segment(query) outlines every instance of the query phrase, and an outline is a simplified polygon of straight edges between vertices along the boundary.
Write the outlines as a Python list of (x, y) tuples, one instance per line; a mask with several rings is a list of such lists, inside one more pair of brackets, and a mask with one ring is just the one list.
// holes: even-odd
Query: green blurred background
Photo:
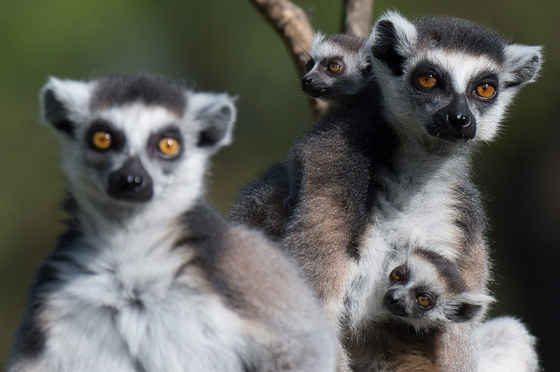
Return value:
[[(270, 162), (284, 158), (292, 142), (312, 121), (308, 105), (299, 87), (299, 80), (281, 40), (246, 0), (179, 1), (175, 0), (50, 0), (1, 0), (0, 5), (0, 185), (0, 365), (4, 364), (10, 338), (21, 316), (27, 291), (44, 256), (52, 249), (63, 215), (58, 206), (64, 192), (58, 162), (58, 148), (48, 129), (38, 124), (39, 110), (38, 91), (50, 75), (81, 80), (107, 72), (154, 72), (187, 82), (203, 90), (225, 91), (238, 96), (239, 117), (233, 145), (221, 151), (215, 159), (209, 184), (210, 200), (221, 211), (226, 212), (241, 186), (248, 182)], [(553, 93), (560, 81), (560, 3), (556, 0), (426, 1), (376, 0), (374, 18), (388, 8), (395, 8), (407, 16), (431, 14), (451, 15), (477, 21), (495, 29), (519, 43), (545, 45), (546, 57), (543, 74), (537, 83), (524, 88), (510, 113), (506, 129), (495, 143), (482, 149), (475, 159), (476, 182), (484, 192), (492, 226), (489, 236), (495, 265), (495, 281), (492, 288), (499, 301), (492, 310), (492, 316), (508, 314), (522, 318), (539, 339), (539, 352), (547, 371), (560, 371), (560, 320), (559, 277), (560, 249), (560, 93)], [(305, 8), (313, 8), (313, 27), (328, 33), (338, 32), (341, 0), (302, 0), (296, 3)]]

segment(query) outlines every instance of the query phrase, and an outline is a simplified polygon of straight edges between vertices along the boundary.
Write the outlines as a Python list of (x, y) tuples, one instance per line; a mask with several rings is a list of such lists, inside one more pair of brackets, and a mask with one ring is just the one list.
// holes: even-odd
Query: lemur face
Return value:
[(302, 90), (307, 94), (315, 98), (332, 99), (357, 93), (364, 85), (371, 71), (367, 50), (362, 48), (363, 40), (349, 35), (337, 35), (325, 36), (319, 33), (314, 38), (310, 53), (310, 59), (306, 67), (308, 72), (302, 77)]
[(418, 329), (427, 329), (441, 326), (449, 322), (464, 322), (476, 319), (483, 315), (487, 305), (492, 300), (488, 295), (469, 293), (458, 269), (452, 262), (436, 253), (422, 249), (414, 249), (408, 256), (406, 262), (392, 270), (388, 278), (388, 288), (383, 299), (383, 303), (390, 316), (398, 319)]
[(481, 26), (461, 19), (445, 18), (421, 18), (411, 22), (393, 11), (381, 17), (374, 27), (372, 35), (368, 41), (371, 46), (372, 58), (391, 120), (413, 135), (422, 135), (453, 143), (488, 141), (495, 137), (507, 107), (520, 87), (536, 78), (541, 62), (541, 48), (514, 44), (508, 45), (501, 36)]
[(175, 204), (180, 204), (188, 199), (196, 198), (200, 192), (207, 158), (216, 149), (229, 141), (235, 110), (231, 99), (224, 95), (194, 93), (163, 79), (139, 75), (135, 76), (110, 76), (87, 82), (64, 81), (52, 78), (43, 90), (44, 119), (53, 126), (62, 146), (63, 167), (71, 191), (99, 204), (110, 203), (123, 205), (148, 203), (155, 200), (176, 198)]

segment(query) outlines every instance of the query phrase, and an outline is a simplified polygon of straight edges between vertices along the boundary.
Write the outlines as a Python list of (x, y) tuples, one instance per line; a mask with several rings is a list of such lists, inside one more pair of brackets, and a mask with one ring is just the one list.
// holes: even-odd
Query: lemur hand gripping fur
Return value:
[(296, 267), (261, 234), (227, 222), (204, 203), (203, 181), (209, 157), (220, 147), (229, 143), (236, 110), (231, 98), (224, 94), (197, 93), (164, 79), (142, 75), (120, 76), (100, 77), (90, 82), (50, 79), (42, 91), (44, 120), (53, 130), (61, 145), (62, 165), (69, 195), (68, 209), (71, 219), (55, 250), (45, 262), (33, 287), (25, 316), (15, 336), (7, 372), (100, 372), (182, 371), (195, 372), (222, 371), (242, 372), (253, 371), (333, 371), (335, 340), (320, 309)]

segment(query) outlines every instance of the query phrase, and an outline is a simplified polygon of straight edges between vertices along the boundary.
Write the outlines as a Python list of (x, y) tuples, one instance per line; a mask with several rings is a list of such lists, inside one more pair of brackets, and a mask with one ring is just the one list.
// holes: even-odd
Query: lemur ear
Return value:
[(526, 83), (535, 81), (538, 75), (543, 59), (541, 46), (530, 46), (517, 44), (506, 45), (505, 52), (505, 61), (506, 71), (505, 84), (506, 88), (520, 86)]
[(385, 63), (396, 76), (401, 76), (403, 73), (403, 65), (405, 60), (411, 55), (417, 36), (417, 32), (415, 27), (412, 23), (397, 12), (391, 11), (383, 14), (373, 27), (372, 32), (367, 42), (370, 46), (373, 57)]
[(62, 133), (72, 136), (74, 136), (77, 121), (88, 114), (88, 104), (90, 96), (90, 84), (83, 82), (67, 80), (62, 80), (51, 77), (45, 86), (41, 89), (42, 119), (44, 123), (52, 125), (53, 128)]
[(198, 133), (197, 147), (215, 150), (223, 146), (230, 144), (232, 137), (232, 131), (236, 116), (236, 110), (233, 99), (226, 94), (200, 93), (194, 93), (190, 98), (188, 111), (191, 116), (190, 122)]
[(490, 303), (495, 300), (490, 296), (482, 294), (475, 294), (467, 293), (459, 296), (455, 299), (456, 303), (451, 306), (451, 311), (445, 315), (451, 322), (465, 322), (479, 319), (483, 317)]

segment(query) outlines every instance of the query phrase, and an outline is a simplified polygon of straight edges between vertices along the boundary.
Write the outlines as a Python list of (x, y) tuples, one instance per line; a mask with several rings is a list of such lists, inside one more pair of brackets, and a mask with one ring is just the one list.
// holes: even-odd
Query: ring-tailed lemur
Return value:
[(142, 75), (115, 75), (84, 82), (51, 78), (42, 91), (44, 119), (53, 129), (61, 145), (62, 163), (70, 198), (69, 209), (72, 218), (56, 249), (41, 268), (24, 318), (15, 336), (7, 372), (48, 371), (64, 372), (110, 371), (129, 372), (150, 371), (332, 371), (335, 365), (335, 341), (318, 305), (294, 265), (261, 234), (228, 223), (204, 203), (203, 180), (210, 155), (230, 141), (236, 110), (231, 98), (224, 94), (196, 93), (164, 79)]
[[(485, 294), (489, 275), (489, 263), (484, 235), (486, 221), (480, 196), (470, 179), (471, 154), (480, 144), (491, 141), (498, 131), (506, 109), (521, 86), (536, 79), (541, 62), (541, 47), (508, 43), (496, 33), (481, 26), (461, 19), (430, 17), (410, 21), (394, 12), (388, 12), (378, 20), (367, 43), (370, 48), (374, 79), (343, 109), (330, 112), (319, 120), (294, 146), (289, 157), (288, 178), (282, 180), (294, 194), (295, 205), (283, 226), (274, 228), (282, 233), (284, 246), (298, 261), (333, 325), (338, 328), (341, 341), (353, 354), (353, 363), (360, 363), (368, 355), (356, 354), (355, 350), (367, 350), (367, 340), (383, 312), (381, 283), (385, 273), (404, 259), (407, 250), (398, 248), (418, 244), (448, 259), (458, 266), (469, 292)], [(478, 364), (474, 336), (477, 322), (451, 324), (442, 335), (438, 353), (439, 371), (474, 371)], [(277, 200), (259, 200), (243, 191), (232, 215), (235, 220), (250, 220), (245, 216), (275, 204)], [(262, 177), (248, 187), (254, 190), (263, 190), (281, 184), (267, 184), (270, 178)], [(340, 370), (347, 368), (341, 363)]]
[(485, 294), (469, 292), (457, 264), (433, 251), (415, 247), (408, 253), (404, 262), (392, 270), (388, 276), (384, 279), (386, 292), (381, 300), (387, 313), (386, 318), (393, 321), (399, 321), (411, 326), (417, 331), (443, 328), (447, 323), (477, 320), (484, 314), (489, 303), (493, 301), (492, 297)]
[[(357, 93), (366, 86), (371, 77), (371, 66), (368, 49), (362, 39), (355, 36), (343, 34), (326, 35), (319, 32), (315, 34), (309, 54), (310, 59), (307, 65), (307, 72), (302, 79), (302, 90), (311, 97), (319, 98), (329, 103), (329, 109), (342, 109), (351, 99)], [(260, 176), (261, 182), (252, 184), (243, 189), (242, 194), (238, 198), (231, 218), (246, 225), (264, 230), (271, 239), (279, 240), (283, 234), (283, 227), (293, 206), (293, 200), (295, 196), (295, 190), (291, 190), (288, 180), (293, 170), (288, 162), (281, 162), (273, 165)], [(260, 204), (263, 199), (267, 201), (266, 205)], [(243, 212), (237, 214), (238, 209)]]
[(341, 108), (358, 92), (364, 87), (371, 78), (371, 66), (368, 49), (363, 39), (350, 35), (343, 34), (327, 35), (316, 33), (313, 39), (309, 54), (310, 58), (306, 67), (308, 72), (302, 77), (302, 90), (311, 97), (323, 99), (329, 103), (329, 107)]
[(370, 332), (367, 347), (370, 356), (361, 364), (354, 366), (355, 371), (438, 371), (438, 344), (442, 335), (450, 323), (476, 321), (485, 313), (487, 305), (493, 300), (489, 295), (469, 292), (457, 265), (448, 259), (432, 251), (415, 246), (408, 252), (404, 261), (392, 270), (378, 285), (385, 290), (383, 298), (376, 299), (383, 303), (385, 311), (375, 325), (375, 332)]
[[(494, 300), (489, 295), (466, 292), (466, 285), (456, 264), (434, 252), (415, 247), (407, 253), (406, 261), (392, 270), (385, 280), (386, 292), (382, 300), (387, 311), (385, 318), (377, 325), (376, 332), (383, 334), (372, 339), (372, 347), (376, 355), (364, 365), (355, 367), (354, 371), (431, 371), (438, 370), (437, 343), (447, 325), (457, 322), (479, 321), (486, 311), (487, 307)], [(540, 369), (535, 349), (535, 340), (522, 323), (512, 317), (502, 317), (487, 321), (476, 327), (474, 339), (479, 360), (478, 372), (535, 372)]]

